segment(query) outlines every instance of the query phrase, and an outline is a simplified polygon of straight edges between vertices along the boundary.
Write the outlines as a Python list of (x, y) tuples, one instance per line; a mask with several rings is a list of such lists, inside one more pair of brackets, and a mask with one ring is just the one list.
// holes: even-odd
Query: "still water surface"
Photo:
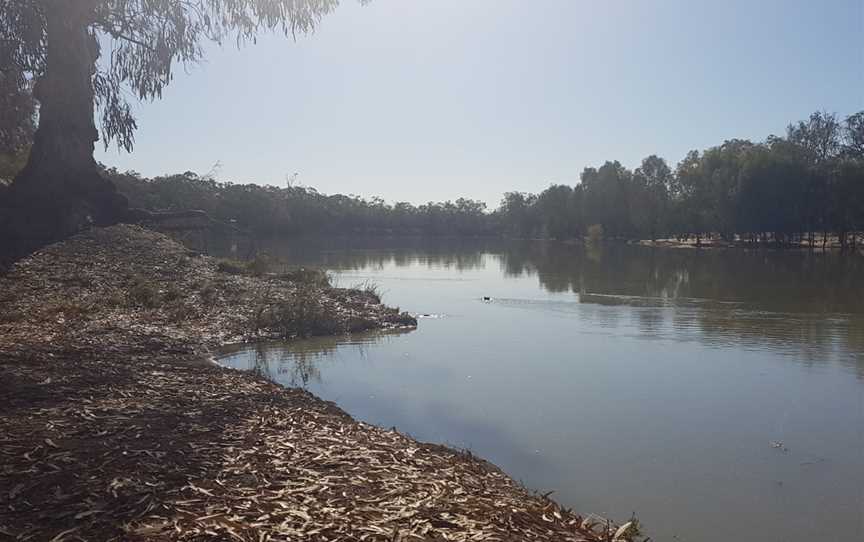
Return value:
[(369, 280), (382, 287), (385, 302), (425, 317), (415, 332), (324, 339), (238, 349), (221, 361), (236, 368), (264, 370), (284, 385), (303, 386), (364, 421), (401, 430), (417, 438), (467, 448), (502, 467), (515, 478), (579, 511), (625, 520), (635, 511), (655, 540), (707, 541), (748, 540), (783, 541), (864, 541), (864, 283), (864, 258), (790, 252), (700, 251), (618, 246), (590, 249), (549, 242), (415, 242), (354, 239), (309, 245), (296, 242), (270, 245), (266, 250), (296, 265), (320, 265), (335, 272), (339, 284), (349, 286)]

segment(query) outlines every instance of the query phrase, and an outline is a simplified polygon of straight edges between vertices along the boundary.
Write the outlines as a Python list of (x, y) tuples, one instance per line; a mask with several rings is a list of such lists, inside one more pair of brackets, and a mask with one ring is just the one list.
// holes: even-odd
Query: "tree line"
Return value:
[[(583, 170), (577, 185), (554, 184), (539, 193), (507, 192), (496, 210), (487, 209), (485, 203), (467, 198), (416, 205), (406, 202), (386, 203), (382, 198), (323, 194), (312, 188), (300, 186), (280, 187), (224, 182), (190, 172), (147, 179), (136, 173), (104, 168), (103, 172), (134, 207), (161, 211), (201, 209), (217, 220), (235, 225), (258, 237), (306, 234), (383, 234), (449, 236), (502, 236), (522, 238), (574, 239), (604, 237), (608, 239), (688, 239), (699, 245), (707, 238), (732, 242), (787, 246), (801, 243), (812, 246), (834, 241), (844, 248), (855, 245), (855, 233), (864, 230), (864, 110), (840, 120), (835, 114), (815, 112), (806, 120), (790, 124), (784, 137), (772, 136), (759, 143), (734, 138), (704, 151), (691, 151), (673, 168), (662, 158), (651, 154), (632, 171), (616, 160)], [(26, 151), (18, 138), (12, 152), (0, 157), (0, 165), (12, 171)]]
[(734, 139), (703, 151), (691, 151), (672, 169), (664, 159), (651, 154), (632, 172), (617, 161), (608, 161), (598, 168), (586, 167), (577, 186), (553, 185), (538, 194), (507, 192), (497, 213), (502, 231), (515, 236), (563, 238), (580, 237), (591, 234), (624, 239), (691, 238), (698, 244), (708, 237), (747, 243), (771, 243), (781, 245), (824, 242), (833, 237), (844, 248), (855, 242), (854, 232), (864, 229), (864, 110), (840, 120), (835, 114), (815, 112), (807, 120), (788, 125), (786, 137), (771, 136), (762, 142)]
[(106, 175), (128, 199), (132, 206), (161, 211), (165, 210), (202, 209), (213, 219), (232, 224), (258, 237), (306, 234), (385, 234), (451, 236), (481, 236), (497, 234), (484, 202), (463, 198), (451, 201), (414, 205), (407, 202), (387, 203), (379, 197), (365, 198), (354, 195), (325, 195), (310, 187), (298, 186), (279, 187), (266, 185), (220, 182), (208, 176), (200, 176), (192, 172), (147, 179), (133, 172), (122, 173), (114, 169), (107, 169)]
[(703, 151), (690, 151), (674, 168), (656, 154), (646, 157), (634, 171), (613, 160), (600, 166), (584, 168), (577, 185), (554, 184), (539, 193), (506, 192), (498, 208), (490, 212), (482, 202), (465, 198), (421, 205), (400, 202), (389, 204), (380, 198), (322, 194), (312, 188), (295, 186), (281, 187), (221, 182), (189, 172), (147, 180), (132, 172), (122, 173), (112, 169), (106, 172), (132, 205), (156, 210), (202, 209), (218, 220), (233, 222), (259, 236), (368, 233), (465, 236), (496, 235), (524, 238), (577, 239), (585, 238), (636, 239), (676, 238), (701, 244), (707, 238), (733, 242), (787, 245), (836, 242), (845, 248), (855, 244), (855, 233), (864, 229), (864, 110), (840, 120), (835, 114), (815, 112), (806, 120), (789, 125), (785, 137), (771, 136), (762, 142), (734, 139)]

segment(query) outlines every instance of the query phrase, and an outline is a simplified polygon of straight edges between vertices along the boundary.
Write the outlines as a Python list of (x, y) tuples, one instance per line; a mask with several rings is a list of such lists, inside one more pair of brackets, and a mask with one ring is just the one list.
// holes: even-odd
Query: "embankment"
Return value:
[(333, 288), (302, 273), (282, 277), (241, 273), (212, 259), (194, 255), (166, 237), (134, 226), (93, 230), (47, 248), (16, 264), (0, 284), (0, 539), (68, 541), (75, 540), (379, 540), (601, 540), (586, 521), (548, 499), (531, 494), (493, 466), (472, 456), (355, 421), (335, 406), (301, 390), (282, 388), (260, 377), (203, 363), (217, 345), (266, 336), (342, 332), (417, 324), (410, 316), (384, 306), (371, 293)]

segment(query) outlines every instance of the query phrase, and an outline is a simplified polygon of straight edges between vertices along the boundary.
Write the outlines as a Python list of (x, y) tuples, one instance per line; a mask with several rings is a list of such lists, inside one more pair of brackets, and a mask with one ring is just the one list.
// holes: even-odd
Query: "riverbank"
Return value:
[(255, 338), (416, 325), (410, 316), (382, 305), (372, 292), (331, 288), (309, 273), (255, 276), (209, 258), (198, 257), (162, 235), (129, 225), (91, 231), (47, 248), (18, 263), (0, 282), (0, 398), (5, 410), (0, 425), (0, 539), (47, 540), (601, 540), (586, 521), (544, 497), (532, 495), (492, 465), (477, 458), (353, 420), (336, 406), (299, 389), (285, 389), (257, 376), (209, 364), (211, 350), (222, 344)]
[(781, 245), (772, 241), (753, 243), (739, 240), (729, 241), (718, 238), (703, 238), (698, 241), (692, 238), (681, 240), (673, 238), (664, 239), (628, 241), (633, 244), (657, 248), (692, 249), (733, 249), (756, 250), (804, 250), (817, 252), (828, 251), (846, 251), (850, 253), (857, 253), (862, 246), (853, 240), (845, 246), (835, 237), (830, 237), (823, 243), (820, 237), (811, 245), (807, 240), (786, 243)]

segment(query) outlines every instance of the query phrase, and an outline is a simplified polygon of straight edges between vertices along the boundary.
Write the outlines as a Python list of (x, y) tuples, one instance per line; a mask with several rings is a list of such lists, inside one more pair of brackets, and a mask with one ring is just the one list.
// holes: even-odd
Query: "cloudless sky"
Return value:
[(788, 123), (823, 109), (844, 116), (864, 108), (864, 0), (571, 0), (374, 0), (367, 6), (346, 0), (322, 21), (316, 32), (293, 40), (271, 34), (244, 48), (208, 45), (206, 61), (184, 72), (182, 67), (160, 101), (136, 105), (139, 127), (133, 154), (98, 148), (97, 160), (149, 176), (187, 171), (207, 173), (218, 160), (219, 180), (284, 185), (286, 174), (299, 172), (298, 181), (323, 192), (381, 196), (390, 201), (427, 202), (470, 196), (496, 206), (505, 190), (540, 191), (551, 183), (576, 184), (582, 168), (615, 159), (632, 168), (648, 154), (657, 153), (675, 165), (689, 149), (710, 147), (730, 138), (764, 139), (768, 134), (783, 134)]

